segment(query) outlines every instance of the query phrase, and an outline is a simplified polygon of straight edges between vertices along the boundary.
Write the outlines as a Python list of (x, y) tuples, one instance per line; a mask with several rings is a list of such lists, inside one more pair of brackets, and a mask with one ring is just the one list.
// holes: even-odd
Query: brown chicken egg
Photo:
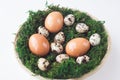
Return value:
[(52, 33), (55, 33), (61, 30), (63, 26), (63, 16), (60, 12), (56, 11), (52, 11), (54, 12), (49, 13), (45, 20), (45, 26), (48, 31)]
[(75, 38), (71, 40), (67, 43), (66, 48), (66, 52), (69, 56), (73, 57), (77, 57), (85, 54), (90, 48), (90, 44), (88, 40), (84, 38)]
[(32, 53), (39, 56), (44, 56), (48, 54), (50, 47), (50, 45), (48, 41), (43, 35), (39, 34), (34, 34), (30, 36), (29, 41), (29, 47)]

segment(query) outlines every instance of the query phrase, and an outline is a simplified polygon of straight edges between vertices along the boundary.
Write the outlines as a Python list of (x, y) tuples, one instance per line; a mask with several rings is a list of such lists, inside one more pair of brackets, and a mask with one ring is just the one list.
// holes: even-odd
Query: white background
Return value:
[[(13, 44), (11, 43), (14, 41), (14, 37), (13, 33), (16, 33), (19, 28), (19, 24), (20, 26), (26, 19), (28, 15), (27, 11), (30, 10), (36, 11), (37, 10), (41, 9), (45, 9), (45, 0), (0, 0), (0, 80), (37, 80), (37, 79), (28, 74), (19, 64), (15, 57), (14, 48)], [(112, 49), (110, 54), (105, 64), (104, 65), (98, 72), (91, 76), (85, 79), (86, 80), (120, 80), (120, 0), (49, 0), (48, 3), (49, 4), (53, 3), (55, 4), (59, 4), (62, 6), (68, 7), (81, 10), (89, 13), (95, 16), (100, 20), (104, 20), (105, 21), (105, 25), (107, 28), (110, 34), (112, 41)]]

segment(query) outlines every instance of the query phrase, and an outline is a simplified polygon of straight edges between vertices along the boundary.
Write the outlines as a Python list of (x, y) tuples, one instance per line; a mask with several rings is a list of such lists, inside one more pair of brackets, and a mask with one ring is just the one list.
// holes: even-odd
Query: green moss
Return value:
[[(40, 10), (36, 12), (30, 11), (29, 12), (29, 16), (27, 20), (23, 24), (20, 29), (20, 30), (17, 35), (16, 47), (16, 51), (18, 52), (19, 57), (24, 65), (30, 70), (34, 73), (38, 75), (42, 75), (43, 77), (52, 78), (66, 79), (67, 78), (75, 78), (80, 77), (86, 73), (89, 72), (98, 66), (103, 58), (106, 52), (108, 44), (106, 43), (108, 42), (107, 39), (108, 36), (105, 30), (102, 22), (101, 21), (97, 21), (93, 19), (85, 13), (80, 11), (67, 8), (61, 8), (58, 6), (56, 6), (50, 5), (46, 11), (40, 11)], [(39, 70), (37, 66), (37, 62), (40, 57), (40, 56), (33, 55), (29, 49), (28, 44), (28, 40), (31, 35), (35, 33), (37, 33), (37, 28), (42, 25), (44, 26), (44, 21), (47, 15), (53, 11), (58, 11), (62, 13), (64, 17), (65, 16), (68, 14), (72, 14), (75, 15), (75, 22), (72, 26), (68, 27), (64, 26), (62, 30), (65, 34), (66, 40), (63, 45), (65, 49), (65, 47), (66, 43), (70, 40), (76, 37), (84, 37), (88, 39), (94, 33), (99, 33), (101, 36), (101, 44), (97, 46), (93, 47), (88, 51), (87, 55), (91, 58), (89, 62), (85, 64), (82, 64), (80, 65), (76, 63), (74, 58), (70, 58), (70, 59), (65, 61), (60, 64), (60, 63), (55, 62), (56, 54), (49, 52), (49, 54), (44, 58), (48, 59), (51, 64), (48, 71), (43, 71)], [(75, 31), (75, 27), (78, 22), (83, 22), (87, 24), (90, 28), (91, 29), (87, 32), (89, 33), (81, 34), (80, 34)], [(56, 34), (50, 34), (50, 36), (48, 38), (49, 42), (52, 42), (55, 35)], [(62, 52), (65, 53), (65, 52), (66, 51)]]

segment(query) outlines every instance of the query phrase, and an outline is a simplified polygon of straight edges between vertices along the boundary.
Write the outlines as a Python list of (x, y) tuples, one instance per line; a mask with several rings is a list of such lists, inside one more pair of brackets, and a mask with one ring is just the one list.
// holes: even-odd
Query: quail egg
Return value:
[(91, 35), (89, 41), (92, 46), (95, 46), (100, 44), (101, 37), (100, 36), (98, 33), (95, 33)]
[(50, 64), (48, 60), (44, 58), (40, 58), (37, 63), (38, 63), (38, 68), (43, 71), (46, 71), (48, 66), (50, 65), (48, 64)]
[(64, 19), (64, 22), (66, 26), (70, 26), (75, 22), (75, 18), (73, 14), (71, 14), (67, 15)]
[(40, 26), (39, 28), (38, 26), (38, 33), (46, 37), (50, 36), (49, 35), (49, 34), (48, 30), (44, 27)]
[(65, 60), (70, 58), (69, 57), (67, 54), (60, 54), (56, 57), (56, 61), (60, 63)]
[(76, 62), (79, 64), (88, 62), (90, 58), (86, 55), (82, 56), (77, 57)]
[(54, 42), (52, 43), (51, 44), (51, 51), (57, 53), (59, 53), (63, 52), (63, 47), (60, 43), (56, 43)]
[(54, 42), (62, 44), (65, 40), (65, 36), (63, 32), (60, 32), (55, 36), (54, 41)]
[(76, 31), (80, 33), (84, 33), (88, 31), (89, 30), (89, 26), (88, 26), (84, 23), (78, 23), (76, 26)]

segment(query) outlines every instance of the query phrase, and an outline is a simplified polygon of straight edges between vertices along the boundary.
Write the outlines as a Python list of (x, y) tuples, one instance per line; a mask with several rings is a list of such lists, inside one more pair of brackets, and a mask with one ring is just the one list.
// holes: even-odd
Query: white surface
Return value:
[[(14, 48), (12, 42), (14, 41), (14, 37), (13, 33), (17, 32), (18, 28), (19, 28), (18, 26), (22, 24), (26, 19), (28, 15), (27, 11), (29, 10), (33, 10), (35, 11), (39, 9), (43, 9), (45, 8), (44, 3), (45, 5), (45, 0), (0, 0), (0, 41), (0, 80), (38, 80), (28, 74), (25, 70), (23, 70), (16, 60), (14, 52)], [(95, 74), (91, 76), (84, 80), (119, 80), (120, 78), (119, 73), (120, 75), (120, 48), (120, 38), (119, 34), (120, 30), (120, 8), (119, 10), (120, 4), (120, 0), (49, 0), (48, 2), (49, 4), (53, 3), (56, 4), (61, 4), (61, 6), (66, 6), (72, 8), (77, 9), (88, 12), (96, 17), (100, 20), (104, 20), (105, 21), (105, 25), (110, 33), (110, 35), (112, 39), (112, 49), (108, 59), (103, 67)]]

